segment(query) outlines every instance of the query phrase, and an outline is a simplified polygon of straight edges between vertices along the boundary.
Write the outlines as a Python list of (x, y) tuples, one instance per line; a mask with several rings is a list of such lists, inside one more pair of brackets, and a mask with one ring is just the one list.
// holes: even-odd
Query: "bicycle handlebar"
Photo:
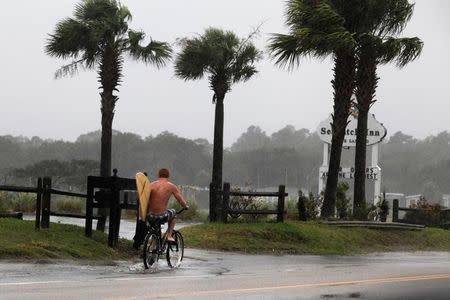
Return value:
[(176, 212), (177, 215), (181, 213), (186, 210), (188, 210), (188, 208), (184, 208), (184, 206), (182, 209)]

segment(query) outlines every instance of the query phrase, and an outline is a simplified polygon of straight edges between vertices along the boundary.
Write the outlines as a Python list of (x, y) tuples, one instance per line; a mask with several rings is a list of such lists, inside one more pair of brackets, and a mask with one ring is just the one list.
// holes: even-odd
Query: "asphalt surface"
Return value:
[(347, 257), (337, 256), (292, 256), (250, 255), (186, 249), (186, 256), (180, 269), (170, 269), (164, 260), (160, 260), (157, 270), (150, 272), (144, 270), (141, 261), (124, 261), (108, 266), (94, 265), (85, 263), (37, 261), (28, 263), (8, 262), (0, 262), (0, 299), (172, 299), (450, 299), (450, 253), (388, 253), (375, 255)]

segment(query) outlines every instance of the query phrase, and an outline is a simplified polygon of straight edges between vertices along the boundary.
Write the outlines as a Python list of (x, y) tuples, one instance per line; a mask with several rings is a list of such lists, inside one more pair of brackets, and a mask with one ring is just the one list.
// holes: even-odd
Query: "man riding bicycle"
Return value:
[(155, 221), (168, 222), (168, 229), (165, 234), (167, 241), (174, 241), (172, 235), (175, 224), (176, 211), (173, 209), (168, 209), (168, 203), (171, 196), (173, 195), (183, 208), (187, 209), (189, 207), (187, 201), (184, 199), (176, 185), (175, 185), (169, 181), (169, 169), (163, 168), (158, 171), (158, 180), (151, 183), (151, 190), (147, 213), (147, 220), (150, 222)]

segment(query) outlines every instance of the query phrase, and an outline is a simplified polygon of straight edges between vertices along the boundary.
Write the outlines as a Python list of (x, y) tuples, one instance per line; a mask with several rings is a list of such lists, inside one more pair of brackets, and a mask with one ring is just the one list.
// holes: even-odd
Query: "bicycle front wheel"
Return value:
[(154, 233), (150, 232), (149, 232), (145, 238), (143, 252), (143, 258), (145, 269), (153, 268), (157, 264), (159, 256), (158, 253), (158, 241), (157, 237)]
[(171, 268), (175, 268), (179, 267), (183, 258), (184, 254), (184, 242), (182, 234), (178, 231), (174, 230), (173, 235), (172, 235), (175, 241), (176, 242), (167, 242), (167, 246), (166, 257), (168, 264)]

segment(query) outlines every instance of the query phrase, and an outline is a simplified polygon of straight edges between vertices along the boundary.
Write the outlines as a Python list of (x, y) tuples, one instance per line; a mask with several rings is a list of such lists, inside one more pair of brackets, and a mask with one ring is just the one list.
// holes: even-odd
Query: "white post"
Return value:
[(377, 168), (377, 176), (375, 180), (374, 181), (374, 199), (373, 201), (375, 206), (377, 203), (379, 198), (378, 198), (381, 194), (381, 169), (378, 165), (378, 143), (371, 146), (372, 150), (371, 159), (371, 166)]
[(328, 172), (329, 151), (329, 145), (328, 143), (324, 143), (323, 146), (323, 161), (322, 165), (319, 170), (319, 179), (318, 192), (319, 196), (320, 194), (324, 189), (326, 180), (326, 177), (321, 176), (321, 173), (324, 172)]

